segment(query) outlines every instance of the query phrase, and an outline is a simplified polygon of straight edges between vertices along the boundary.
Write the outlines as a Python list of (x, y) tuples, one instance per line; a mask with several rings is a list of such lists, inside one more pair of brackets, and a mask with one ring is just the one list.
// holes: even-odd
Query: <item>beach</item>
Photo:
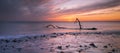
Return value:
[[(96, 30), (79, 30), (79, 26), (78, 25), (73, 23), (74, 22), (37, 22), (39, 23), (35, 22), (36, 23), (32, 22), (19, 23), (13, 22), (15, 23), (1, 23), (0, 26), (0, 53), (120, 53), (120, 27), (119, 22), (83, 22), (81, 23), (83, 28), (90, 28), (94, 27), (98, 29)], [(50, 24), (57, 26), (63, 27), (65, 28), (46, 28), (45, 26), (49, 25)]]
[(113, 32), (115, 33), (105, 32), (68, 32), (64, 33), (55, 33), (40, 35), (23, 36), (22, 36), (18, 38), (16, 37), (17, 38), (13, 37), (15, 38), (10, 37), (12, 38), (8, 37), (10, 38), (4, 38), (4, 37), (0, 39), (0, 53), (119, 53), (120, 51), (120, 36), (116, 36), (119, 35), (120, 35), (120, 33), (117, 33)]

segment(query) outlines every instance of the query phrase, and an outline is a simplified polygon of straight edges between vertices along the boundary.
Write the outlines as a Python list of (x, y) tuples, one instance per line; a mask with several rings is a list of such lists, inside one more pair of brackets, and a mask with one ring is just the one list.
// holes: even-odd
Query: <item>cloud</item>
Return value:
[(37, 17), (41, 17), (41, 18), (42, 21), (43, 18), (42, 17), (45, 16), (49, 15), (49, 12), (52, 10), (50, 9), (52, 5), (50, 2), (52, 0), (0, 0), (0, 19), (1, 21), (8, 20), (9, 21), (10, 20), (14, 20), (12, 21), (17, 20), (33, 20), (40, 19), (40, 18)]
[(79, 7), (71, 9), (66, 9), (68, 10), (64, 9), (62, 10), (57, 13), (64, 14), (70, 14), (77, 13), (75, 14), (80, 13), (91, 12), (92, 11), (99, 10), (103, 9), (110, 8), (118, 6), (120, 6), (120, 0), (105, 0), (107, 1), (100, 0), (103, 2), (98, 2), (88, 5), (81, 7)]
[(93, 15), (98, 15), (105, 14), (109, 14), (117, 12), (120, 12), (120, 6), (118, 6), (114, 7), (105, 9), (98, 10), (89, 12), (90, 13), (82, 13), (78, 15), (80, 15), (84, 16)]
[[(89, 5), (80, 6), (83, 5), (78, 2), (84, 3), (83, 2), (83, 0), (61, 0), (63, 1), (59, 0), (0, 0), (0, 21), (43, 21), (47, 19), (48, 18), (50, 18), (62, 15), (69, 14), (78, 14), (82, 13), (89, 12), (93, 11), (98, 10), (109, 8), (116, 7), (116, 6), (120, 6), (120, 0), (94, 0), (88, 1), (90, 0), (84, 0), (85, 5), (86, 4), (89, 3)], [(60, 6), (63, 7), (67, 6), (68, 7), (70, 8), (59, 8)], [(72, 9), (72, 5), (75, 6), (73, 5), (77, 5), (77, 7), (73, 8)], [(98, 2), (99, 1), (101, 2)]]
[[(12, 1), (6, 0), (0, 0), (0, 16), (4, 16), (2, 17), (7, 16), (12, 16), (12, 14), (17, 14), (15, 13), (20, 11), (18, 11), (19, 5), (17, 1), (10, 2)], [(16, 5), (15, 6), (15, 4), (16, 4)]]

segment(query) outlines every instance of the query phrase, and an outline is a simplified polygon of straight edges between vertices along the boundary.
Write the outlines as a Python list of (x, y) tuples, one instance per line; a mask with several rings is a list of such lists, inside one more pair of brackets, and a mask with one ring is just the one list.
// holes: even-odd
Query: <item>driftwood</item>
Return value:
[(51, 24), (44, 27), (49, 28), (61, 29), (65, 29), (76, 30), (97, 30), (97, 28), (80, 28), (82, 29), (76, 28), (70, 28), (62, 27), (55, 25), (53, 25)]
[(97, 30), (97, 28), (81, 28), (83, 29), (79, 29), (82, 30)]
[(51, 25), (47, 25), (46, 28), (55, 28), (62, 29), (66, 29), (66, 27), (62, 27), (55, 25), (49, 24)]
[(63, 29), (67, 29), (80, 30), (97, 30), (97, 28), (92, 27), (94, 28), (83, 28), (81, 24), (81, 23), (77, 17), (75, 22), (78, 22), (79, 26), (79, 28), (70, 28), (62, 27), (55, 25), (50, 24), (46, 26), (46, 28), (50, 28)]
[(47, 25), (46, 28), (55, 28), (57, 27), (51, 24), (49, 25)]
[(78, 22), (79, 26), (79, 29), (82, 30), (97, 30), (97, 28), (92, 27), (94, 28), (82, 28), (81, 22), (80, 22), (78, 18), (77, 17), (75, 22)]

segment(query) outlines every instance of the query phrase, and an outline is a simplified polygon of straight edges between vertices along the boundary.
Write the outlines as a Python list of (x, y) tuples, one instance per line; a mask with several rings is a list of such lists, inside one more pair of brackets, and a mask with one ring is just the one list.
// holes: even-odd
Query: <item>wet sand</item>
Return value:
[(69, 32), (67, 33), (56, 33), (48, 34), (40, 35), (30, 36), (26, 36), (19, 38), (1, 38), (0, 41), (0, 53), (120, 53), (120, 34), (110, 33), (94, 32), (95, 33), (91, 32), (81, 32), (83, 33), (77, 32), (79, 33), (73, 32)]

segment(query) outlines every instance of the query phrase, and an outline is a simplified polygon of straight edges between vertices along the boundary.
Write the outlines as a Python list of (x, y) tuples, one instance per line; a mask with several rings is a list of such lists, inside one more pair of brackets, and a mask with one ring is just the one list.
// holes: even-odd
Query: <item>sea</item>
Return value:
[[(57, 33), (72, 32), (94, 32), (99, 31), (103, 32), (106, 31), (116, 32), (116, 30), (119, 34), (120, 32), (120, 22), (81, 22), (82, 28), (93, 28), (93, 27), (98, 29), (96, 30), (79, 30), (79, 27), (78, 23), (70, 22), (0, 22), (0, 36), (15, 36), (24, 35), (28, 35), (43, 34)], [(70, 28), (72, 29), (63, 29), (49, 28), (45, 27), (48, 25), (55, 25), (61, 27)], [(74, 28), (78, 28), (78, 29), (74, 29)]]
[[(97, 30), (79, 30), (79, 25), (78, 23), (70, 22), (0, 22), (0, 53), (120, 53), (120, 22), (81, 22), (82, 28), (97, 28)], [(52, 25), (61, 27), (63, 28), (57, 28), (49, 27), (47, 28), (48, 25)]]

